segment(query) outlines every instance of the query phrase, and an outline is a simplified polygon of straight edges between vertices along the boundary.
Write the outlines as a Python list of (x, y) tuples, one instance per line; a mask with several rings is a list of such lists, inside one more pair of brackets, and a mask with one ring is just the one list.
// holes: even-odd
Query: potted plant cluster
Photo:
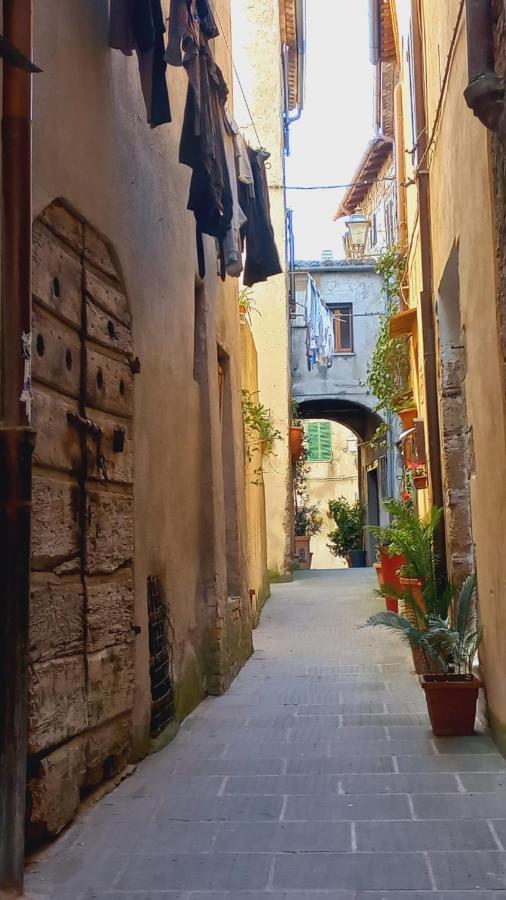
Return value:
[(310, 569), (312, 556), (310, 549), (310, 539), (321, 531), (323, 520), (317, 503), (312, 503), (310, 499), (308, 485), (309, 465), (307, 459), (307, 451), (303, 441), (301, 452), (296, 462), (293, 485), (294, 493), (294, 500), (295, 564), (300, 569)]
[(414, 486), (418, 491), (426, 488), (428, 484), (428, 477), (426, 463), (419, 461), (411, 461), (407, 467), (411, 474)]
[(329, 514), (334, 520), (336, 527), (328, 536), (330, 543), (326, 545), (334, 556), (346, 559), (349, 567), (366, 567), (366, 553), (364, 549), (364, 536), (365, 506), (358, 500), (351, 502), (340, 496), (340, 498), (329, 501)]
[(393, 591), (401, 606), (401, 612), (385, 610), (371, 616), (365, 625), (385, 627), (396, 632), (411, 647), (415, 668), (426, 696), (428, 710), (434, 735), (464, 735), (473, 733), (480, 680), (473, 673), (473, 665), (481, 637), (481, 630), (477, 624), (475, 576), (469, 576), (458, 590), (443, 578), (434, 548), (434, 537), (442, 517), (442, 510), (434, 508), (421, 520), (410, 510), (403, 513), (393, 528), (391, 549), (404, 555), (405, 561), (400, 570), (400, 589), (385, 585), (377, 592), (385, 597), (387, 591)]

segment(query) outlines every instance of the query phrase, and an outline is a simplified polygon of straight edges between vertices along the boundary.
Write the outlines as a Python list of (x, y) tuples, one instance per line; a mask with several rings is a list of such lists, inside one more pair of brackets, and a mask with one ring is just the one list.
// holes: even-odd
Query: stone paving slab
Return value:
[(506, 900), (506, 763), (487, 734), (455, 739), (434, 739), (428, 724), (423, 697), (412, 670), (410, 657), (391, 635), (357, 628), (377, 606), (372, 572), (365, 570), (302, 573), (292, 585), (276, 586), (255, 636), (257, 651), (225, 696), (207, 699), (183, 725), (177, 738), (164, 750), (139, 764), (135, 773), (67, 829), (58, 841), (39, 853), (27, 870), (26, 893), (36, 900), (316, 900)]

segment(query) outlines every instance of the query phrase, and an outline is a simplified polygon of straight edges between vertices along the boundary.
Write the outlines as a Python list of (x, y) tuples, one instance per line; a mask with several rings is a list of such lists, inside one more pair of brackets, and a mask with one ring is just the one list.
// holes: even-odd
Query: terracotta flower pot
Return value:
[[(423, 593), (423, 585), (421, 580), (400, 577), (399, 580), (400, 589), (405, 593), (410, 593), (413, 597), (419, 607), (423, 610), (425, 610), (425, 603)], [(408, 606), (408, 612), (412, 612)], [(409, 614), (405, 616), (409, 619)]]
[(382, 568), (382, 566), (380, 562), (374, 562), (373, 566), (375, 570), (379, 586), (380, 587), (382, 587), (384, 583), (383, 573)]
[(289, 433), (289, 441), (291, 458), (293, 462), (297, 461), (301, 456), (303, 447), (303, 428), (296, 426), (290, 426)]
[(295, 551), (298, 555), (299, 559), (299, 569), (306, 570), (310, 568), (311, 564), (310, 541), (310, 537), (304, 536), (295, 536)]
[(398, 599), (394, 597), (389, 596), (385, 596), (385, 605), (387, 610), (393, 612), (398, 613), (399, 611)]
[(399, 410), (398, 415), (401, 420), (404, 432), (414, 427), (414, 421), (418, 416), (418, 412), (416, 407), (412, 407), (408, 408)]
[(473, 734), (478, 694), (482, 682), (473, 675), (457, 675), (453, 674), (439, 675), (421, 674), (420, 683), (425, 693), (428, 711), (431, 722), (433, 733), (437, 736), (457, 736)]
[(393, 556), (389, 556), (386, 548), (378, 547), (379, 550), (383, 575), (383, 582), (385, 586), (390, 586), (396, 589), (397, 591), (400, 590), (400, 583), (398, 574), (397, 574), (400, 567), (406, 564), (406, 559), (401, 553)]
[(421, 490), (427, 488), (428, 482), (428, 475), (420, 475), (418, 476), (413, 476), (413, 481), (414, 485), (417, 490)]

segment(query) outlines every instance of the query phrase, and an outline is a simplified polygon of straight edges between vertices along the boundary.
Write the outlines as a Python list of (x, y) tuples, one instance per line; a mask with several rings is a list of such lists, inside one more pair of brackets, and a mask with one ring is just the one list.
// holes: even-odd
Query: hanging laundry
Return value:
[[(225, 279), (226, 267), (224, 241), (232, 225), (234, 202), (231, 179), (225, 149), (224, 112), (228, 89), (220, 68), (216, 65), (209, 47), (207, 30), (212, 27), (213, 20), (208, 18), (206, 11), (211, 14), (206, 0), (190, 0), (186, 5), (187, 17), (183, 16), (180, 0), (173, 0), (170, 14), (176, 16), (176, 23), (169, 22), (169, 33), (173, 32), (178, 41), (172, 44), (169, 59), (178, 66), (180, 57), (188, 75), (188, 86), (178, 160), (192, 169), (188, 207), (195, 215), (199, 274), (205, 276), (205, 264), (203, 234), (214, 237), (218, 242), (221, 278)], [(238, 264), (229, 256), (229, 266)]]
[(233, 277), (238, 277), (243, 269), (241, 231), (247, 220), (239, 202), (239, 189), (237, 163), (236, 142), (238, 127), (228, 112), (225, 109), (223, 121), (225, 153), (232, 193), (233, 207), (231, 224), (224, 238), (223, 245), (226, 273)]
[(270, 216), (270, 204), (265, 165), (265, 161), (269, 158), (269, 154), (264, 150), (254, 150), (248, 147), (248, 156), (253, 176), (253, 185), (243, 185), (239, 193), (239, 201), (248, 220), (243, 229), (243, 237), (245, 241), (246, 255), (243, 282), (248, 287), (265, 280), (272, 275), (280, 274), (282, 270), (274, 238), (274, 234)]
[(306, 329), (306, 348), (307, 364), (309, 372), (316, 365), (328, 368), (333, 365), (334, 343), (334, 322), (332, 314), (322, 299), (313, 278), (308, 274), (304, 307), (304, 314)]
[(198, 33), (200, 29), (208, 39), (217, 37), (219, 33), (210, 4), (207, 0), (171, 0), (169, 19), (169, 37), (165, 58), (167, 63), (174, 66), (182, 66), (184, 61), (184, 39), (189, 37), (198, 45)]
[[(229, 112), (225, 111), (225, 119), (228, 132), (232, 135), (234, 144), (236, 175), (238, 181), (244, 184), (253, 185), (253, 176), (246, 143), (242, 135), (236, 122)], [(254, 197), (254, 190), (252, 195)]]
[(152, 128), (171, 122), (171, 113), (166, 78), (165, 46), (164, 41), (165, 28), (161, 0), (111, 0), (109, 38), (109, 47), (121, 50), (126, 56), (132, 56), (134, 49), (137, 54), (141, 86), (147, 113), (147, 120)]

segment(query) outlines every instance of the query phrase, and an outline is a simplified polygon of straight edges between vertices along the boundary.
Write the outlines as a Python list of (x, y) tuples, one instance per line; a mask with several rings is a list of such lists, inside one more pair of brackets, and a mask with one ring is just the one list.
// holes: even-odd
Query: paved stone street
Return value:
[(224, 697), (207, 699), (184, 724), (172, 745), (138, 765), (137, 771), (78, 821), (28, 868), (26, 890), (29, 898), (136, 900), (377, 900), (384, 898), (463, 900), (506, 897), (506, 765), (487, 736), (435, 741), (428, 725), (423, 694), (410, 670), (410, 656), (392, 636), (355, 627), (378, 607), (371, 570), (300, 573), (294, 584), (276, 586), (255, 636), (256, 652)]

